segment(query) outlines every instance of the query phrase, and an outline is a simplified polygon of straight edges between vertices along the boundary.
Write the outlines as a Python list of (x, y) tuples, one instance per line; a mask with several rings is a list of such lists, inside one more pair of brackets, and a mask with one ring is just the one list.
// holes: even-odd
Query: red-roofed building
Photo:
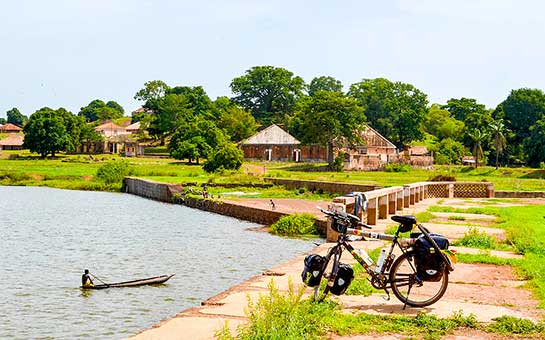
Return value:
[(0, 150), (22, 150), (23, 148), (24, 136), (21, 134), (10, 133), (7, 137), (1, 140), (0, 141)]
[(18, 127), (18, 126), (11, 123), (7, 123), (7, 124), (0, 126), (0, 132), (3, 133), (14, 133), (21, 132), (22, 130), (22, 128)]

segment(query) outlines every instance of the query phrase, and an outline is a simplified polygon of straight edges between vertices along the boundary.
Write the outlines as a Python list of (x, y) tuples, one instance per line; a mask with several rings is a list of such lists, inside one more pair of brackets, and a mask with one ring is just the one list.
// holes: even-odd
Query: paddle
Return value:
[(99, 281), (103, 284), (107, 286), (108, 287), (111, 285), (107, 283), (106, 283), (102, 280), (93, 274), (91, 273), (89, 273), (91, 276)]

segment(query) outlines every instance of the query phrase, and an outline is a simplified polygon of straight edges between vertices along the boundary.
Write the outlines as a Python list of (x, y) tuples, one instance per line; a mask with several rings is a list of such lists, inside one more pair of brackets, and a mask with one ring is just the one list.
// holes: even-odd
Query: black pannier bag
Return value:
[(310, 254), (305, 257), (304, 264), (304, 269), (302, 273), (302, 282), (309, 286), (313, 287), (319, 284), (321, 277), (323, 268), (322, 268), (325, 260), (324, 257), (317, 254)]
[(330, 288), (330, 292), (335, 295), (342, 295), (347, 289), (351, 283), (354, 277), (354, 272), (350, 265), (340, 263), (336, 278), (335, 277), (334, 285)]
[[(414, 248), (415, 248), (415, 261), (418, 277), (424, 281), (431, 281), (436, 282), (441, 280), (446, 265), (442, 256), (443, 255), (437, 253), (430, 242), (423, 235), (417, 238)], [(431, 237), (440, 249), (448, 249), (449, 245), (449, 242), (447, 238), (438, 234), (430, 234)]]

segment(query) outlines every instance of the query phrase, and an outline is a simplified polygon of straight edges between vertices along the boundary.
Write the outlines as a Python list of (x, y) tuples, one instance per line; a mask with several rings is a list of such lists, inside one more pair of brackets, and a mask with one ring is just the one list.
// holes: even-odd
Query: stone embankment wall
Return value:
[(158, 182), (132, 177), (127, 177), (124, 179), (123, 188), (124, 192), (147, 198), (164, 202), (168, 202), (172, 203), (174, 194), (182, 192), (184, 186), (177, 184), (171, 184)]
[[(200, 199), (175, 196), (175, 194), (183, 192), (183, 186), (179, 185), (163, 183), (131, 177), (124, 178), (124, 192), (134, 194), (143, 197), (165, 202), (181, 204), (185, 205), (189, 207), (233, 217), (252, 222), (267, 225), (275, 223), (278, 219), (287, 214), (281, 212), (250, 207), (240, 204), (229, 203), (216, 200)], [(325, 235), (326, 221), (316, 220), (316, 223), (321, 233)]]
[(382, 188), (381, 186), (357, 184), (349, 183), (327, 182), (296, 180), (276, 178), (265, 178), (265, 182), (266, 181), (270, 182), (276, 185), (281, 185), (288, 189), (294, 189), (305, 188), (311, 191), (316, 191), (321, 190), (325, 192), (344, 194), (352, 192), (364, 192), (378, 189)]
[(520, 192), (514, 191), (496, 191), (495, 193), (495, 197), (498, 198), (545, 198), (545, 192), (541, 191), (522, 192), (521, 190)]

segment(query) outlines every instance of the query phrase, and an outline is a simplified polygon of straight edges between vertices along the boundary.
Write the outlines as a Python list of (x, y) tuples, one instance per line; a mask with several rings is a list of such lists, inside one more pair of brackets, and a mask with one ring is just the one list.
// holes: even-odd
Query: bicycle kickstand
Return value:
[(388, 290), (386, 289), (384, 289), (384, 290), (387, 295), (385, 298), (383, 295), (383, 299), (386, 301), (389, 301), (390, 299), (390, 294)]

